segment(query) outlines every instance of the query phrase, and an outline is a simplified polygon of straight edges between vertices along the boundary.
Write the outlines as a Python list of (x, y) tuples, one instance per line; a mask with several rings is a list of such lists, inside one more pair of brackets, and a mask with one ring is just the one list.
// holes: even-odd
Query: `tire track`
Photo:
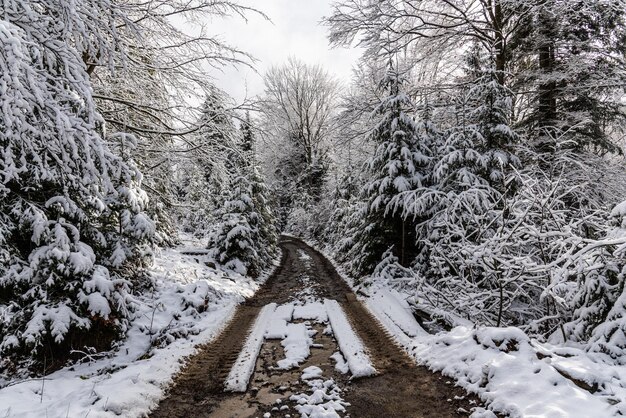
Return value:
[[(241, 349), (261, 307), (273, 302), (281, 304), (291, 301), (298, 292), (304, 290), (303, 281), (297, 279), (303, 275), (309, 276), (316, 297), (337, 300), (344, 310), (353, 328), (369, 351), (374, 365), (379, 372), (377, 376), (350, 380), (345, 382), (345, 399), (353, 405), (347, 410), (352, 418), (369, 417), (435, 417), (439, 418), (465, 416), (471, 407), (479, 405), (478, 399), (469, 396), (462, 390), (447, 383), (448, 379), (416, 364), (382, 327), (365, 307), (357, 300), (356, 296), (337, 272), (330, 261), (317, 251), (301, 241), (290, 237), (281, 237), (280, 245), (283, 252), (280, 266), (255, 295), (240, 305), (232, 319), (220, 334), (212, 342), (200, 347), (197, 354), (189, 358), (187, 364), (175, 379), (166, 396), (152, 413), (151, 417), (211, 417), (213, 411), (228, 411), (229, 417), (255, 417), (269, 411), (272, 406), (263, 406), (254, 391), (247, 394), (253, 401), (242, 401), (242, 395), (223, 392), (224, 382)], [(272, 359), (258, 358), (257, 364), (271, 364)], [(303, 252), (312, 259), (305, 264), (299, 255)], [(282, 416), (272, 412), (272, 416)]]

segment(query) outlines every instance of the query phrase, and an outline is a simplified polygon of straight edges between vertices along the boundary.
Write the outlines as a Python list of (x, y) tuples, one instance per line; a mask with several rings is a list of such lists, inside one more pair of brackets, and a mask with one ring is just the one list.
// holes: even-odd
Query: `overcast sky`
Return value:
[(256, 64), (257, 74), (252, 70), (242, 67), (238, 69), (225, 69), (223, 73), (214, 72), (218, 86), (224, 90), (240, 102), (247, 96), (251, 97), (263, 92), (262, 76), (267, 68), (284, 63), (290, 55), (310, 63), (319, 63), (338, 78), (348, 81), (351, 76), (351, 69), (359, 55), (359, 51), (355, 49), (331, 49), (327, 40), (327, 28), (320, 25), (321, 18), (330, 14), (330, 0), (247, 0), (247, 3), (264, 12), (271, 19), (271, 23), (261, 17), (250, 14), (247, 22), (240, 18), (221, 19), (212, 22), (208, 29), (209, 33), (216, 34), (232, 45), (251, 54), (260, 61)]

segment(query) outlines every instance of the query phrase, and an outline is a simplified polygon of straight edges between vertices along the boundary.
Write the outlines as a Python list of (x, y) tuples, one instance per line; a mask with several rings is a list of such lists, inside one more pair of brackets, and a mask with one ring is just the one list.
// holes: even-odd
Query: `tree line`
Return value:
[[(334, 111), (318, 130), (328, 132), (314, 158), (294, 158), (306, 151), (301, 136), (307, 133), (282, 109), (285, 131), (272, 134), (270, 139), (297, 148), (270, 157), (300, 166), (268, 170), (268, 179), (275, 185), (288, 178), (301, 189), (286, 191), (284, 227), (323, 244), (364, 287), (381, 280), (410, 293), (413, 308), (450, 326), (465, 320), (492, 326), (516, 325), (537, 338), (580, 342), (590, 350), (607, 354), (611, 361), (623, 362), (625, 323), (623, 204), (624, 196), (623, 158), (625, 105), (624, 98), (625, 5), (622, 1), (500, 0), (459, 1), (351, 0), (336, 2), (332, 14), (326, 18), (331, 43), (338, 46), (359, 45), (364, 51), (350, 86), (338, 88), (330, 76), (302, 63), (290, 63), (281, 71), (296, 84), (304, 74), (315, 77), (338, 93), (329, 95)], [(274, 86), (270, 78), (267, 99), (276, 104)], [(306, 182), (304, 175), (314, 174), (322, 181)], [(301, 102), (289, 100), (295, 114)], [(316, 83), (300, 83), (305, 92)], [(292, 87), (284, 91), (299, 97)], [(307, 114), (313, 107), (301, 106)]]

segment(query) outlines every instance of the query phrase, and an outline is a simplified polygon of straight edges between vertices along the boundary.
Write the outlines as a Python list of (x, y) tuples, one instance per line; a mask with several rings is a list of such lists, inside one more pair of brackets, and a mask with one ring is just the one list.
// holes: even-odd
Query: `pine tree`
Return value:
[(257, 278), (270, 264), (275, 255), (277, 240), (276, 221), (267, 202), (267, 190), (255, 168), (242, 164), (239, 168), (243, 173), (234, 176), (226, 190), (226, 195), (223, 204), (219, 210), (219, 217), (213, 231), (210, 235), (208, 246), (215, 260), (225, 267), (241, 274)]
[(561, 301), (560, 306), (565, 322), (562, 328), (565, 339), (586, 343), (589, 350), (606, 354), (618, 364), (624, 364), (623, 353), (626, 348), (626, 264), (623, 259), (624, 245), (615, 245), (624, 235), (626, 204), (621, 203), (614, 208), (611, 215), (613, 225), (604, 232), (604, 237), (592, 242), (568, 260), (567, 267), (557, 270), (556, 279), (548, 291)]
[(216, 229), (209, 237), (209, 247), (215, 260), (226, 268), (244, 275), (255, 277), (259, 274), (258, 264), (260, 259), (257, 249), (259, 215), (255, 210), (252, 198), (251, 184), (245, 176), (236, 176), (228, 187), (226, 197), (221, 210), (221, 215), (217, 222)]

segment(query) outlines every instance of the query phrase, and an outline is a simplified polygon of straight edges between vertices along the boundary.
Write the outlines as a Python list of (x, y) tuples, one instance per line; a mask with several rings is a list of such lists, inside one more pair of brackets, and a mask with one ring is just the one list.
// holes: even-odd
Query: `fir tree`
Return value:
[[(144, 212), (148, 200), (141, 188), (141, 175), (131, 161), (113, 154), (105, 143), (101, 117), (96, 111), (83, 56), (91, 57), (102, 65), (121, 48), (114, 30), (109, 24), (123, 18), (121, 10), (104, 1), (91, 0), (78, 3), (41, 2), (31, 8), (26, 1), (3, 2), (3, 20), (0, 26), (0, 41), (5, 47), (0, 57), (2, 93), (0, 116), (0, 231), (0, 309), (10, 314), (0, 317), (0, 350), (4, 356), (65, 357), (72, 347), (94, 345), (100, 349), (107, 348), (113, 336), (125, 331), (133, 306), (130, 295), (134, 285), (144, 282), (143, 269), (150, 256), (150, 245), (154, 232), (154, 224)], [(118, 136), (109, 138), (113, 142), (129, 140)]]
[(378, 146), (367, 164), (368, 182), (362, 189), (363, 196), (367, 203), (363, 220), (363, 226), (354, 240), (354, 245), (351, 251), (354, 257), (354, 272), (359, 275), (371, 273), (385, 251), (392, 247), (403, 265), (408, 262), (415, 245), (414, 226), (403, 217), (404, 206), (402, 200), (393, 199), (402, 194), (425, 186), (429, 161), (429, 151), (420, 140), (416, 123), (408, 113), (413, 107), (409, 97), (401, 90), (402, 80), (398, 72), (391, 67), (381, 83), (381, 89), (385, 92), (386, 96), (374, 112), (379, 121), (369, 139)]

